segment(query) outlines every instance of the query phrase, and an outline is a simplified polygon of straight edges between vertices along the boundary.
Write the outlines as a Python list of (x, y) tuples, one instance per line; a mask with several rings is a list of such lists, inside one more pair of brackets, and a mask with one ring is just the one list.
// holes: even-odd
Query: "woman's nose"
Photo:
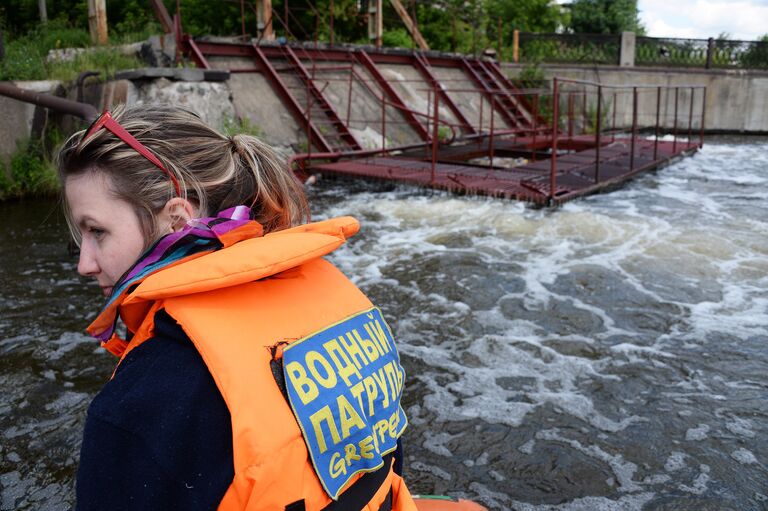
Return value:
[(81, 246), (77, 268), (78, 273), (83, 276), (93, 276), (99, 272), (99, 267), (93, 254), (93, 250), (88, 247), (88, 243), (83, 242)]

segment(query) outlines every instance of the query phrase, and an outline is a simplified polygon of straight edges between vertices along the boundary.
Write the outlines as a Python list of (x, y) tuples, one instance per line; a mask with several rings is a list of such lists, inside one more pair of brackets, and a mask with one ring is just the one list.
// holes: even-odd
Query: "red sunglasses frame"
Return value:
[(167, 170), (157, 157), (134, 137), (113, 118), (108, 110), (105, 110), (90, 126), (81, 140), (78, 147), (82, 145), (89, 137), (103, 128), (108, 130), (133, 149), (152, 163), (168, 176), (172, 182), (177, 196), (181, 196), (180, 186), (175, 176)]

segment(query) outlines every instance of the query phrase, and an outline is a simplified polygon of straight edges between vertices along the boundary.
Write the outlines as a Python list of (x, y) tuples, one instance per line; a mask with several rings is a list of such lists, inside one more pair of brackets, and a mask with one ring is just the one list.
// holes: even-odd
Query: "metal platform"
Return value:
[[(414, 150), (408, 156), (372, 156), (311, 165), (308, 170), (326, 175), (385, 180), (450, 191), (455, 193), (483, 195), (525, 201), (543, 205), (554, 205), (619, 184), (639, 173), (662, 166), (670, 160), (699, 149), (698, 143), (636, 140), (633, 157), (631, 151), (631, 139), (617, 139), (602, 145), (598, 161), (595, 148), (558, 155), (556, 159), (557, 171), (552, 179), (552, 159), (529, 162), (510, 168), (487, 167), (457, 163), (433, 162), (417, 157)], [(441, 155), (456, 155), (469, 150), (477, 154), (470, 144), (439, 151)], [(522, 151), (525, 141), (517, 141), (518, 151)]]
[[(607, 188), (701, 147), (706, 103), (705, 87), (613, 85), (555, 78), (549, 87), (519, 90), (494, 60), (416, 51), (393, 52), (352, 47), (320, 47), (300, 43), (278, 44), (199, 42), (187, 37), (183, 41), (190, 56), (205, 70), (215, 59), (234, 73), (262, 73), (305, 133), (304, 153), (290, 159), (297, 172), (388, 180), (447, 190), (462, 194), (479, 194), (553, 205)], [(655, 105), (655, 117), (638, 118), (638, 103)], [(388, 72), (384, 66), (411, 66), (412, 73)], [(359, 134), (373, 133), (375, 148)], [(353, 109), (352, 89), (358, 90), (354, 100), (366, 107)]]

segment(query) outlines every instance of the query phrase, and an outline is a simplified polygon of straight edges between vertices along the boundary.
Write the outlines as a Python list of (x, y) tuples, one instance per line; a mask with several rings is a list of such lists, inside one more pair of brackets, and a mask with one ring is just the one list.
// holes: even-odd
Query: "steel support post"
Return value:
[(703, 89), (702, 102), (702, 109), (701, 120), (699, 147), (701, 148), (703, 145), (703, 141), (705, 125), (706, 102), (707, 90), (706, 85)]
[(658, 144), (659, 140), (660, 120), (660, 111), (661, 91), (661, 87), (657, 87), (656, 109), (655, 128), (654, 150), (653, 157), (655, 162), (658, 158)]
[[(482, 133), (483, 131), (483, 124), (484, 102), (484, 98), (482, 94), (479, 94), (480, 96), (479, 120), (479, 132)], [(478, 137), (478, 144), (482, 144), (482, 137)]]
[[(534, 126), (531, 145), (532, 147), (532, 161), (536, 163), (537, 154), (536, 143), (536, 139), (538, 131), (538, 122)], [(533, 109), (534, 111), (534, 119), (538, 119), (539, 94), (537, 93), (534, 97)]]
[(637, 121), (637, 106), (638, 102), (637, 87), (633, 87), (633, 99), (632, 122), (632, 135), (631, 139), (630, 162), (630, 171), (631, 173), (634, 169), (635, 147), (636, 143)]
[(432, 143), (431, 174), (430, 183), (433, 187), (434, 186), (436, 175), (436, 168), (438, 148), (439, 108), (439, 98), (438, 89), (439, 85), (437, 81), (433, 82), (434, 92), (433, 115), (434, 116), (432, 130), (433, 128)]
[(675, 87), (674, 113), (673, 134), (673, 153), (675, 153), (677, 144), (678, 113), (679, 95), (679, 87)]
[(599, 183), (600, 174), (599, 170), (600, 164), (600, 155), (601, 143), (600, 136), (602, 125), (601, 127), (602, 103), (602, 86), (597, 86), (597, 110), (596, 131), (595, 142), (596, 146), (595, 179), (595, 184)]
[(381, 98), (381, 104), (382, 126), (382, 151), (386, 150), (386, 106), (385, 97), (382, 89)]
[(617, 94), (614, 90), (613, 97), (613, 107), (612, 124), (612, 128), (611, 143), (615, 142), (616, 124), (616, 120), (617, 98)]
[(558, 109), (559, 105), (558, 88), (558, 82), (556, 76), (553, 80), (553, 107), (551, 152), (550, 165), (550, 187), (549, 200), (551, 205), (554, 201), (556, 181), (556, 177), (558, 130), (558, 122), (559, 114)]
[(696, 90), (692, 87), (690, 88), (689, 105), (689, 109), (688, 132), (688, 138), (686, 146), (686, 150), (690, 146), (692, 139), (692, 120), (693, 112), (694, 90)]
[(489, 164), (491, 168), (493, 167), (494, 149), (494, 119), (495, 101), (494, 96), (492, 93), (490, 96), (490, 123), (489, 146)]

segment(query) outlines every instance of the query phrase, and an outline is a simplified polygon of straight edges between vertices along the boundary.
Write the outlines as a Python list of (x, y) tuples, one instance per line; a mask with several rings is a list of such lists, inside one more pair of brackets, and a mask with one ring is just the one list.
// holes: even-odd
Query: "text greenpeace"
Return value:
[(395, 449), (397, 440), (406, 426), (406, 418), (400, 404), (404, 375), (391, 333), (377, 307), (353, 316), (331, 327), (289, 345), (284, 351), (283, 362), (289, 400), (303, 433), (317, 474), (329, 496), (335, 500), (347, 482), (358, 472), (370, 472), (382, 466), (382, 457)]

